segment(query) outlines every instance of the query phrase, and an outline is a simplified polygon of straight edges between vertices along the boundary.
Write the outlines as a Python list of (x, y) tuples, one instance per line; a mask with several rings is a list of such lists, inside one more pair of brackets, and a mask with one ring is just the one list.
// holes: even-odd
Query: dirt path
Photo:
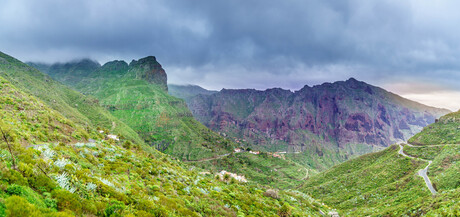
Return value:
[[(418, 158), (405, 154), (403, 150), (404, 146), (400, 144), (404, 144), (405, 143), (400, 143), (398, 144), (400, 148), (400, 149), (398, 153), (403, 156), (406, 157), (414, 159), (422, 160), (423, 161), (428, 162), (428, 164), (425, 168), (418, 171), (418, 175), (422, 177), (424, 180), (427, 187), (434, 196), (437, 193), (432, 184), (427, 174), (428, 169), (432, 162), (433, 161), (428, 161), (424, 159)], [(415, 147), (413, 146), (412, 146), (410, 147)]]
[(307, 179), (309, 174), (309, 170), (307, 168), (303, 168), (306, 170), (306, 174), (304, 178), (301, 180), (306, 180)]

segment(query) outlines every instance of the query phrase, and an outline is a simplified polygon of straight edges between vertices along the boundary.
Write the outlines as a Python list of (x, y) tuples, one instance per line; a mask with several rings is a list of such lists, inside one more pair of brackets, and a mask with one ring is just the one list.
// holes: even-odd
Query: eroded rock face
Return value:
[(129, 72), (131, 72), (135, 73), (137, 79), (143, 79), (148, 81), (148, 82), (156, 84), (160, 86), (165, 90), (167, 91), (168, 87), (167, 86), (167, 75), (165, 71), (160, 64), (159, 64), (154, 56), (147, 56), (149, 57), (142, 58), (138, 60), (133, 60), (129, 65)]
[(264, 91), (250, 90), (224, 90), (212, 95), (201, 95), (188, 100), (188, 105), (196, 119), (212, 129), (258, 145), (267, 147), (275, 143), (285, 144), (289, 146), (294, 146), (294, 150), (300, 150), (303, 146), (316, 142), (332, 144), (343, 147), (347, 144), (368, 144), (374, 146), (385, 147), (395, 142), (407, 139), (422, 128), (449, 111), (430, 107), (405, 99), (382, 89), (353, 79), (343, 82), (327, 83), (312, 87), (306, 86), (299, 91), (293, 92), (277, 88)]

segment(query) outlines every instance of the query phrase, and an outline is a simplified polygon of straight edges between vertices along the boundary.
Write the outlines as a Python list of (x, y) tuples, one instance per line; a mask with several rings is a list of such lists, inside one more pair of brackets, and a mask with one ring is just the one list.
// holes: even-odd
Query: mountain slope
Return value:
[[(458, 163), (460, 159), (460, 145), (452, 142), (450, 134), (458, 130), (448, 124), (444, 125), (439, 121), (428, 126), (421, 132), (409, 140), (417, 140), (421, 138), (436, 138), (451, 144), (425, 144), (421, 146), (403, 145), (401, 149), (394, 145), (382, 151), (365, 155), (338, 165), (313, 177), (304, 183), (302, 189), (317, 198), (321, 198), (324, 203), (339, 209), (341, 214), (345, 216), (406, 216), (456, 216), (460, 215), (459, 199), (460, 195), (460, 167)], [(421, 176), (423, 169), (427, 171), (426, 178), (432, 183), (435, 193), (430, 192), (428, 185)], [(455, 117), (458, 113), (452, 113), (440, 118), (446, 120)]]
[(100, 104), (125, 123), (135, 130), (144, 140), (148, 144), (164, 152), (184, 160), (194, 160), (230, 152), (233, 148), (231, 143), (205, 127), (194, 119), (183, 100), (167, 95), (166, 74), (154, 56), (150, 56), (139, 60), (134, 60), (129, 64), (123, 61), (111, 61), (98, 68), (81, 74), (86, 75), (77, 77), (73, 76), (73, 71), (82, 71), (88, 68), (84, 63), (76, 62), (63, 65), (68, 67), (67, 71), (52, 65), (44, 68), (52, 69), (59, 68), (59, 71), (48, 71), (47, 73), (62, 82), (87, 95), (91, 95), (97, 98)]
[(199, 86), (195, 85), (184, 85), (168, 84), (168, 93), (173, 96), (179, 98), (186, 100), (201, 94), (205, 95), (209, 95), (219, 92), (217, 91), (213, 91), (207, 90)]
[[(429, 214), (444, 216), (449, 213), (459, 213), (458, 198), (460, 191), (458, 184), (442, 185), (438, 184), (452, 179), (456, 180), (460, 178), (458, 174), (450, 172), (451, 177), (444, 177), (434, 174), (433, 164), (428, 170), (428, 175), (435, 185), (438, 193), (433, 197), (418, 172), (429, 164), (421, 159), (412, 159), (398, 154), (399, 147), (394, 145), (382, 151), (365, 155), (338, 165), (309, 179), (303, 186), (303, 190), (322, 200), (326, 205), (336, 207), (343, 216), (417, 216)], [(443, 161), (452, 157), (452, 151), (447, 148), (444, 154), (434, 156), (434, 162)], [(442, 174), (448, 170), (444, 168), (436, 173)]]
[(460, 110), (446, 115), (442, 117), (434, 123), (424, 128), (421, 132), (417, 134), (409, 140), (409, 143), (416, 145), (422, 145), (445, 144), (460, 144)]
[(121, 134), (137, 143), (142, 144), (143, 140), (128, 126), (113, 116), (98, 104), (98, 99), (85, 96), (69, 88), (54, 80), (47, 75), (27, 65), (12, 57), (0, 52), (0, 76), (7, 80), (17, 87), (41, 100), (48, 106), (57, 111), (83, 128), (90, 126), (103, 128), (107, 129), (116, 134)]
[(316, 163), (319, 168), (324, 168), (345, 160), (350, 156), (363, 154), (384, 148), (397, 141), (405, 141), (425, 126), (434, 122), (436, 118), (448, 112), (447, 110), (430, 107), (405, 99), (382, 89), (353, 79), (343, 82), (327, 83), (312, 87), (306, 86), (299, 91), (293, 92), (277, 88), (260, 91), (248, 89), (242, 90), (223, 90), (218, 93), (210, 95), (199, 95), (188, 100), (187, 103), (195, 118), (213, 130), (223, 133), (255, 149), (274, 151), (301, 152), (311, 159), (320, 159), (323, 154), (333, 161)]
[[(96, 130), (90, 126), (84, 129), (65, 117), (57, 111), (48, 107), (46, 103), (25, 92), (0, 76), (0, 127), (2, 131), (0, 142), (0, 216), (234, 216), (238, 215), (275, 216), (279, 214), (290, 213), (302, 216), (320, 216), (319, 209), (325, 212), (329, 209), (323, 206), (307, 195), (292, 191), (281, 191), (275, 194), (267, 194), (265, 187), (252, 184), (244, 184), (234, 180), (227, 181), (201, 175), (194, 170), (152, 149), (143, 150), (137, 145), (125, 140), (104, 139), (104, 134), (93, 134)], [(87, 137), (94, 140), (86, 143)]]

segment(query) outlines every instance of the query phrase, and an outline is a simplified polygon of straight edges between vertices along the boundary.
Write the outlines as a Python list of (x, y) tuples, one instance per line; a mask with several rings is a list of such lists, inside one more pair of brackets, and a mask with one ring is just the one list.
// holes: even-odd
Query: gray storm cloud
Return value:
[[(250, 1), (246, 0), (220, 1), (211, 0), (201, 1), (174, 0), (170, 1), (85, 0), (69, 1), (47, 0), (40, 1), (6, 0), (0, 2), (0, 50), (25, 61), (56, 62), (88, 57), (104, 62), (115, 59), (129, 60), (155, 54), (168, 72), (171, 83), (195, 83), (212, 89), (249, 87), (262, 89), (277, 86), (293, 89), (301, 88), (305, 83), (309, 85), (355, 77), (373, 84), (389, 87), (399, 94), (414, 94), (412, 86), (421, 94), (436, 92), (428, 89), (424, 92), (419, 85), (428, 82), (447, 91), (460, 91), (460, 44), (459, 13), (455, 10), (459, 8), (460, 2), (419, 0), (403, 1), (392, 0), (372, 1), (332, 1), (316, 0)], [(406, 80), (408, 87), (396, 88), (395, 81), (403, 85)]]

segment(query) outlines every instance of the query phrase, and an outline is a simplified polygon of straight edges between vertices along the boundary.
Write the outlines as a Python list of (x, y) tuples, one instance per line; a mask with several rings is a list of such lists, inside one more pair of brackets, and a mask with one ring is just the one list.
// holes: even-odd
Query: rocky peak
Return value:
[(367, 88), (371, 85), (368, 85), (367, 83), (360, 81), (356, 80), (356, 79), (352, 77), (350, 78), (349, 79), (345, 81), (345, 85), (353, 89), (362, 89)]
[(153, 84), (156, 84), (163, 88), (163, 89), (167, 91), (168, 90), (167, 85), (167, 76), (165, 71), (160, 64), (159, 64), (154, 56), (147, 56), (149, 57), (142, 58), (138, 60), (133, 60), (129, 65), (129, 71), (134, 73), (137, 79), (142, 79), (147, 81)]

